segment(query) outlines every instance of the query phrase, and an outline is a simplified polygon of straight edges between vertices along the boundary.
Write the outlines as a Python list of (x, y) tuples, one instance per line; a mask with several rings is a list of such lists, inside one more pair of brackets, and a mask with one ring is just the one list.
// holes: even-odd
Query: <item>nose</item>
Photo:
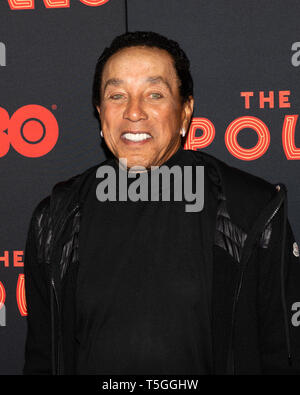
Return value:
[(142, 120), (146, 120), (148, 117), (142, 106), (142, 105), (141, 101), (137, 98), (131, 98), (127, 103), (125, 110), (123, 115), (124, 119), (131, 120), (129, 121), (136, 122)]

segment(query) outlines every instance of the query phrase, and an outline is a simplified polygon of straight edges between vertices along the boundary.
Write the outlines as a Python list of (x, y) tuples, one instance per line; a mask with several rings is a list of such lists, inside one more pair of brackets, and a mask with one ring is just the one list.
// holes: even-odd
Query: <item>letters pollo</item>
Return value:
[[(11, 10), (30, 10), (35, 9), (35, 1), (33, 0), (8, 0), (8, 3)], [(69, 8), (70, 6), (70, 0), (43, 0), (44, 4), (46, 8)], [(93, 6), (95, 7), (103, 5), (109, 1), (110, 0), (78, 0), (83, 4), (84, 4), (88, 6)]]

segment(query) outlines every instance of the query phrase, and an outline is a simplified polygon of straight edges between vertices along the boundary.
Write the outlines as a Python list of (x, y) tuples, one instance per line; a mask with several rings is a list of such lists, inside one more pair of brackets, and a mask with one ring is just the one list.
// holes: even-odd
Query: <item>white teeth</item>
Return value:
[(128, 140), (136, 142), (143, 141), (143, 140), (151, 138), (151, 135), (150, 135), (146, 133), (126, 133), (122, 136)]

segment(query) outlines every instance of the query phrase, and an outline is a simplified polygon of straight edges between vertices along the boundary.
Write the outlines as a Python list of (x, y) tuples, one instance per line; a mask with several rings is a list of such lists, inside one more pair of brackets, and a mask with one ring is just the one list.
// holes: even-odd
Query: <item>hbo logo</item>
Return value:
[(53, 149), (58, 139), (59, 133), (59, 129), (57, 121), (53, 114), (49, 110), (42, 106), (38, 105), (27, 105), (19, 108), (10, 118), (8, 113), (5, 109), (0, 107), (0, 157), (4, 157), (8, 152), (10, 148), (10, 145), (20, 154), (26, 157), (31, 157), (31, 158), (44, 156)]

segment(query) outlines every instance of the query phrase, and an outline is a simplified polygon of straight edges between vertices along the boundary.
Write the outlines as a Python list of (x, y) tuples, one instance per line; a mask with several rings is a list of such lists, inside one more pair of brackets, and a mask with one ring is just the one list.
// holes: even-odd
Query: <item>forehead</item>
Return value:
[(159, 75), (167, 79), (172, 84), (177, 84), (177, 75), (172, 56), (165, 50), (154, 47), (145, 47), (140, 46), (136, 47), (123, 48), (109, 58), (104, 67), (102, 75), (102, 82), (104, 82), (110, 78), (117, 78), (126, 81), (131, 79), (136, 80), (139, 78), (143, 78), (148, 76)]

